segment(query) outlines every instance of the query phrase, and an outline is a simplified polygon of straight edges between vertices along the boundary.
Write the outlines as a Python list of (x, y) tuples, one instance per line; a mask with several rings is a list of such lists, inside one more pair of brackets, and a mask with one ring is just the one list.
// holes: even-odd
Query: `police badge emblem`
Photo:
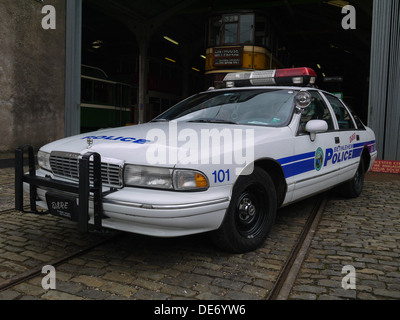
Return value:
[(324, 153), (322, 149), (320, 148), (318, 148), (318, 150), (316, 152), (314, 164), (315, 164), (315, 169), (318, 171), (320, 171), (323, 165), (324, 157)]

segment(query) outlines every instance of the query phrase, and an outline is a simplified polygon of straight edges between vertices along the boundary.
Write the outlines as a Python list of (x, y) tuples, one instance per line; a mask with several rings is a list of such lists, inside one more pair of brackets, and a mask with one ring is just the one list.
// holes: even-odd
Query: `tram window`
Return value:
[(267, 25), (266, 36), (265, 43), (265, 45), (267, 48), (271, 48), (272, 44), (272, 32), (271, 27), (268, 23)]
[(121, 96), (122, 103), (122, 107), (131, 107), (133, 104), (133, 88), (128, 86), (122, 86), (122, 98)]
[(227, 23), (224, 25), (223, 36), (223, 44), (228, 44), (237, 43), (237, 31), (238, 27), (237, 23)]
[(270, 50), (272, 53), (276, 53), (277, 51), (277, 38), (276, 34), (272, 33), (271, 36), (271, 45)]
[(81, 100), (82, 102), (86, 102), (88, 103), (93, 102), (93, 96), (92, 98), (93, 90), (93, 85), (92, 87), (93, 81), (90, 81), (92, 80), (82, 78), (81, 81)]
[(215, 46), (220, 44), (220, 40), (221, 22), (222, 24), (221, 16), (215, 16), (210, 19), (210, 46)]
[(275, 42), (275, 52), (274, 50), (275, 56), (277, 56), (278, 58), (280, 47), (280, 40), (277, 36), (275, 39), (276, 39)]
[(254, 40), (254, 15), (252, 14), (248, 14), (246, 15), (241, 15), (240, 18), (240, 43), (243, 44), (252, 44)]
[(114, 86), (111, 84), (99, 82), (95, 82), (94, 85), (95, 94), (94, 95), (95, 97), (94, 102), (99, 104), (108, 105), (113, 105), (113, 98), (114, 100), (113, 93)]
[[(265, 17), (260, 24), (260, 19), (258, 19), (254, 13), (249, 13), (247, 14), (231, 14), (212, 16), (209, 21), (209, 45), (212, 46), (239, 44), (254, 44), (256, 35), (257, 37), (257, 41), (262, 45), (266, 42), (267, 24)], [(260, 30), (256, 28), (256, 24), (260, 26)]]
[(266, 46), (267, 36), (267, 22), (265, 17), (260, 16), (256, 16), (255, 29), (255, 44), (257, 45)]

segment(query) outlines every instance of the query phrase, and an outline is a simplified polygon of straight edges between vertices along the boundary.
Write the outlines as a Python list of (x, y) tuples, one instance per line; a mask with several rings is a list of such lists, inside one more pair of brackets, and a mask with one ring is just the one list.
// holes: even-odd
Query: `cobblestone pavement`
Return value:
[[(264, 300), (274, 284), (300, 233), (314, 204), (313, 198), (281, 210), (277, 222), (264, 246), (258, 250), (247, 254), (233, 255), (222, 252), (214, 248), (205, 235), (170, 239), (159, 239), (122, 233), (120, 237), (56, 267), (56, 290), (44, 290), (41, 285), (42, 277), (37, 277), (1, 292), (0, 299), (149, 299), (248, 300)], [(89, 242), (95, 240), (93, 236), (79, 234), (74, 223), (50, 216), (39, 217), (34, 215), (15, 212), (0, 214), (0, 283), (30, 269), (43, 266), (65, 254), (83, 247)], [(9, 187), (12, 174), (9, 169), (1, 169), (0, 174), (2, 184), (7, 185), (4, 189), (6, 203), (5, 208), (9, 202), (8, 197), (13, 197), (13, 191)]]
[[(0, 300), (37, 299), (129, 299), (148, 300), (152, 299), (243, 300), (264, 300), (273, 286), (303, 227), (314, 204), (313, 198), (280, 210), (277, 222), (264, 246), (252, 253), (237, 255), (226, 254), (214, 248), (205, 235), (172, 239), (158, 239), (123, 233), (111, 241), (56, 267), (56, 290), (44, 290), (41, 285), (42, 277), (36, 277), (1, 292)], [(331, 195), (305, 261), (295, 283), (289, 299), (303, 300), (326, 299), (400, 299), (400, 182), (397, 176), (384, 177), (380, 175), (369, 174), (365, 186), (365, 190), (360, 198), (348, 201)], [(75, 223), (49, 216), (42, 217), (14, 212), (0, 214), (0, 283), (30, 269), (43, 266), (71, 251), (75, 251), (92, 241), (97, 241), (99, 237), (77, 233)], [(0, 169), (0, 210), (8, 209), (13, 206), (13, 169)], [(342, 272), (343, 266), (354, 266), (356, 290), (343, 290), (342, 281), (346, 274)]]
[(0, 210), (6, 210), (14, 207), (14, 169), (6, 168), (8, 169), (0, 169)]
[[(254, 252), (243, 255), (231, 255), (216, 250), (205, 236), (186, 237), (175, 239), (160, 239), (124, 234), (121, 237), (57, 267), (57, 290), (46, 291), (41, 288), (42, 277), (37, 277), (0, 293), (0, 299), (163, 299), (229, 299), (239, 300), (248, 299), (257, 300), (264, 299), (273, 285), (305, 221), (307, 213), (303, 210), (300, 214), (283, 213), (264, 247)], [(2, 247), (7, 246), (0, 253), (0, 275), (5, 278), (34, 266), (44, 265), (68, 249), (62, 246), (74, 247), (83, 245), (84, 239), (72, 229), (70, 225), (63, 226), (56, 223), (51, 224), (54, 229), (52, 234), (45, 233), (39, 223), (48, 224), (49, 220), (39, 222), (36, 217), (35, 244), (31, 244), (31, 221), (28, 219), (29, 227), (18, 226), (17, 235), (11, 236), (16, 231), (3, 230), (1, 238)], [(9, 219), (25, 224), (19, 213), (14, 213)], [(62, 229), (64, 233), (54, 237), (53, 235)]]
[[(367, 177), (363, 194), (358, 199), (346, 200), (332, 196), (326, 207), (321, 221), (312, 242), (310, 249), (290, 295), (289, 299), (361, 299), (365, 300), (388, 299), (400, 299), (400, 179), (398, 175), (390, 175), (370, 173)], [(342, 279), (348, 274), (342, 271), (344, 266), (352, 266), (355, 273), (355, 289), (343, 290), (342, 285)]]

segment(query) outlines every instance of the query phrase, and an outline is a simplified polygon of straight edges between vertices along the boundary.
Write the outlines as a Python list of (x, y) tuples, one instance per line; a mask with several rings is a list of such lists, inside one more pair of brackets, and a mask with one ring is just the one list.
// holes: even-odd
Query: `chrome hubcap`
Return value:
[(239, 205), (239, 217), (241, 221), (245, 222), (254, 217), (255, 213), (256, 213), (256, 209), (252, 202), (249, 198), (245, 197), (247, 198), (243, 198)]

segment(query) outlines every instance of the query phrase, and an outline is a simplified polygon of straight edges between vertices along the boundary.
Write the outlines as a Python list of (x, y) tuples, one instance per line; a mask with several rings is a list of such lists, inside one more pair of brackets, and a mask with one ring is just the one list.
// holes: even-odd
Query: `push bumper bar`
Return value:
[[(15, 206), (16, 210), (26, 213), (41, 214), (47, 214), (51, 212), (49, 207), (49, 211), (43, 212), (38, 211), (36, 203), (37, 199), (37, 187), (43, 187), (52, 190), (70, 193), (74, 195), (73, 204), (73, 209), (77, 213), (70, 216), (70, 220), (78, 222), (78, 230), (81, 232), (89, 232), (88, 222), (89, 220), (89, 199), (91, 194), (93, 195), (94, 215), (94, 226), (95, 232), (102, 232), (103, 209), (102, 202), (103, 197), (102, 188), (101, 165), (101, 156), (95, 152), (86, 152), (79, 160), (79, 184), (70, 183), (54, 179), (50, 177), (40, 177), (36, 175), (36, 164), (33, 147), (28, 145), (24, 145), (16, 149), (15, 154)], [(24, 211), (23, 185), (25, 183), (29, 184), (30, 211)], [(28, 156), (29, 174), (24, 174), (24, 152), (26, 148), (28, 152)], [(93, 177), (93, 184), (90, 178), (91, 170)], [(78, 198), (78, 204), (75, 203)]]

